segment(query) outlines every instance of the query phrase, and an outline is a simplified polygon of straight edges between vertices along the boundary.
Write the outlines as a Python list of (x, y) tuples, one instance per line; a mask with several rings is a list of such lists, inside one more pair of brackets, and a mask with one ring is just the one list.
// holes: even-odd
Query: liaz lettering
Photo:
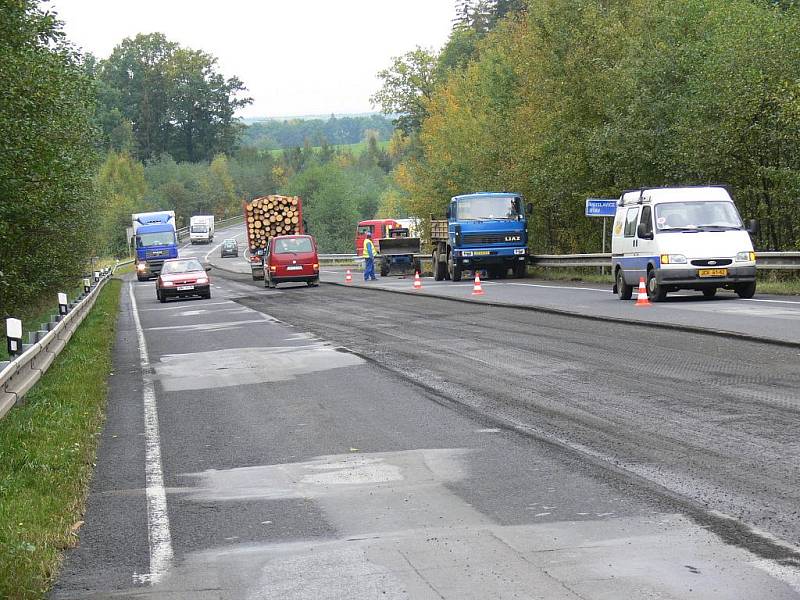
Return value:
[(510, 236), (506, 236), (505, 239), (506, 242), (516, 242), (521, 240), (521, 236), (517, 235), (514, 235)]

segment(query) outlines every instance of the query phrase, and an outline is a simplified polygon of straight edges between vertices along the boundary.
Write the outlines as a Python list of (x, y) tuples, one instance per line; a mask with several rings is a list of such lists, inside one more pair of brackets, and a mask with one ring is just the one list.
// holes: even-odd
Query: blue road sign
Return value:
[(617, 205), (617, 200), (613, 199), (602, 199), (590, 198), (586, 200), (585, 216), (590, 217), (615, 217)]

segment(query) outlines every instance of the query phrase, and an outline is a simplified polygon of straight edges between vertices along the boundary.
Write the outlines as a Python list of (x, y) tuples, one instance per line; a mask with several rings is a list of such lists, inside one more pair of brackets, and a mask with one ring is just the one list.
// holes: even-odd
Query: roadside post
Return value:
[(6, 325), (7, 350), (10, 357), (13, 357), (21, 353), (22, 349), (22, 321), (14, 318), (6, 318)]
[[(585, 208), (585, 216), (590, 217), (599, 217), (603, 218), (602, 229), (602, 253), (606, 254), (606, 231), (608, 218), (612, 218), (616, 215), (617, 199), (609, 199), (587, 198)], [(601, 267), (601, 273), (605, 275), (605, 267)]]
[(58, 292), (58, 298), (59, 314), (61, 317), (65, 316), (68, 312), (68, 301), (67, 294), (62, 292)]
[(83, 280), (84, 291), (85, 295), (89, 293), (91, 289), (91, 281), (88, 277)]

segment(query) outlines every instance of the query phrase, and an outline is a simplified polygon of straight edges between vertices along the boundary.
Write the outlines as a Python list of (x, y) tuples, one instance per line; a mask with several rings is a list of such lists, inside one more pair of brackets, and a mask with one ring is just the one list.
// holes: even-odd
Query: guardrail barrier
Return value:
[(52, 317), (50, 322), (41, 324), (40, 330), (28, 332), (28, 343), (22, 343), (21, 323), (16, 328), (15, 337), (9, 339), (9, 349), (12, 345), (11, 340), (16, 342), (13, 352), (18, 352), (9, 362), (0, 362), (0, 419), (4, 417), (13, 406), (22, 401), (23, 397), (41, 377), (64, 347), (93, 306), (100, 291), (115, 272), (116, 267), (133, 262), (130, 260), (118, 263), (115, 267), (93, 272), (92, 276), (84, 279), (84, 292), (73, 302), (68, 302), (64, 294), (59, 294), (59, 314)]

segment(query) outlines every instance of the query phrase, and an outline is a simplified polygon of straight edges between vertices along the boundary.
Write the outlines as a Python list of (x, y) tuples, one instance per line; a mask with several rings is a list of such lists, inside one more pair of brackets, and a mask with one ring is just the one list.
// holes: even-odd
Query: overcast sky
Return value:
[(221, 72), (227, 77), (236, 75), (245, 83), (254, 102), (239, 113), (243, 117), (357, 113), (374, 110), (368, 99), (380, 85), (375, 73), (389, 65), (391, 57), (403, 54), (418, 45), (439, 49), (447, 39), (455, 11), (454, 0), (232, 0), (210, 2), (206, 0), (51, 0), (41, 4), (58, 12), (68, 38), (84, 50), (104, 59), (125, 37), (132, 37), (139, 33), (162, 32), (171, 40), (190, 48), (203, 50), (218, 58)]

